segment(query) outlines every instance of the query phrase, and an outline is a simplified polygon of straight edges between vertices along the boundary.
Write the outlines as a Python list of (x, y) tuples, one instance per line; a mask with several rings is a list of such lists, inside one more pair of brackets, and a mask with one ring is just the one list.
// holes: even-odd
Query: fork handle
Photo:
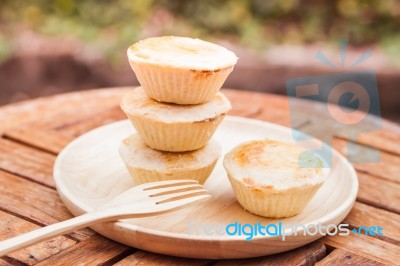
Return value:
[(116, 220), (120, 219), (118, 213), (119, 212), (111, 212), (108, 210), (107, 212), (101, 211), (90, 212), (61, 222), (44, 227), (38, 229), (6, 240), (0, 242), (0, 257), (14, 251), (48, 239), (57, 236), (65, 234), (88, 226), (95, 222), (104, 221), (109, 221)]

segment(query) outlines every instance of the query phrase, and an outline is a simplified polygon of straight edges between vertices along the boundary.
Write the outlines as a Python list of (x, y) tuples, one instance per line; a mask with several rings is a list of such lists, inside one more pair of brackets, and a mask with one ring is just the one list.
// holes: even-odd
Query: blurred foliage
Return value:
[[(399, 52), (398, 44), (400, 39), (400, 1), (392, 0), (337, 0), (327, 1), (305, 0), (196, 0), (192, 1), (176, 0), (118, 0), (114, 1), (96, 0), (38, 0), (34, 1), (14, 0), (0, 0), (0, 59), (12, 53), (12, 36), (22, 29), (29, 29), (47, 36), (71, 36), (88, 43), (105, 54), (111, 60), (120, 61), (113, 56), (115, 49), (124, 49), (138, 39), (152, 35), (184, 35), (209, 39), (224, 38), (255, 49), (262, 49), (272, 44), (289, 43), (335, 42), (342, 37), (347, 38), (352, 45), (379, 44), (394, 55)], [(156, 30), (152, 29), (152, 24), (157, 26)]]

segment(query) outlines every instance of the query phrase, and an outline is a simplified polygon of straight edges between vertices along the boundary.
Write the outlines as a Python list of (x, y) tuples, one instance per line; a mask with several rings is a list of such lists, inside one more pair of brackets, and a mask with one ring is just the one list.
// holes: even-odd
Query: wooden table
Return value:
[[(346, 263), (375, 265), (380, 264), (400, 264), (400, 126), (383, 120), (383, 127), (381, 131), (361, 135), (357, 142), (361, 145), (375, 147), (381, 151), (381, 160), (377, 163), (360, 163), (354, 164), (359, 176), (360, 186), (356, 204), (344, 222), (354, 227), (380, 225), (383, 229), (384, 236), (376, 237), (352, 234), (346, 237), (329, 236), (303, 247), (281, 254), (253, 259), (230, 261), (215, 261), (178, 258), (155, 254), (125, 246), (107, 239), (88, 229), (78, 231), (43, 242), (0, 258), (0, 265), (10, 265), (41, 264), (45, 265), (102, 264), (111, 264), (128, 265), (132, 264), (199, 265), (241, 265), (246, 262), (252, 265), (311, 265), (317, 262), (321, 265), (342, 265)], [(0, 107), (0, 239), (5, 239), (43, 226), (61, 221), (72, 217), (58, 197), (52, 176), (52, 169), (55, 158), (62, 148), (73, 139), (85, 132), (99, 126), (126, 118), (119, 108), (120, 97), (130, 88), (114, 88), (70, 93)], [(281, 96), (230, 90), (223, 90), (234, 106), (230, 114), (258, 119), (289, 126), (288, 98)], [(347, 140), (343, 137), (335, 137), (333, 146), (343, 153)]]

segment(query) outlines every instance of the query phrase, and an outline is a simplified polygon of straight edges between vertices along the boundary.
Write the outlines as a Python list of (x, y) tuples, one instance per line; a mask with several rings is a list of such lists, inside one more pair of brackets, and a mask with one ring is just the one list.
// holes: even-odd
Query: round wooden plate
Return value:
[[(283, 219), (270, 219), (254, 215), (243, 210), (236, 200), (220, 160), (205, 185), (212, 196), (210, 200), (189, 206), (178, 211), (154, 217), (132, 219), (109, 223), (99, 224), (91, 228), (99, 233), (116, 241), (141, 249), (169, 255), (198, 258), (212, 258), (216, 259), (256, 257), (286, 251), (309, 243), (321, 237), (320, 234), (313, 235), (305, 234), (301, 227), (297, 227), (297, 236), (292, 234), (283, 241), (281, 236), (256, 236), (248, 241), (244, 235), (230, 236), (224, 232), (224, 227), (233, 223), (254, 225), (260, 222), (264, 225), (281, 222), (284, 227), (290, 224), (318, 225), (337, 224), (344, 219), (354, 204), (358, 189), (358, 182), (356, 174), (351, 164), (337, 152), (333, 151), (333, 164), (328, 179), (303, 211), (294, 217)], [(101, 127), (84, 134), (69, 144), (60, 154), (55, 163), (54, 176), (58, 191), (64, 203), (75, 216), (93, 209), (134, 185), (118, 154), (119, 143), (127, 136), (135, 132), (129, 121), (125, 120)], [(292, 142), (291, 129), (261, 121), (229, 116), (221, 124), (214, 136), (222, 145), (224, 154), (240, 143), (248, 140), (268, 138), (278, 140)]]

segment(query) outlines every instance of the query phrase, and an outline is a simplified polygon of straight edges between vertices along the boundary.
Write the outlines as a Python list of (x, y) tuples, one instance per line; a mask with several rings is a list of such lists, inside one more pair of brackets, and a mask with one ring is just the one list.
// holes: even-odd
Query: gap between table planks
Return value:
[[(126, 118), (118, 107), (120, 98), (129, 88), (95, 90), (54, 96), (16, 104), (0, 108), (0, 119), (5, 122), (0, 125), (1, 136), (0, 143), (0, 179), (2, 184), (13, 184), (0, 189), (2, 217), (7, 221), (18, 221), (22, 230), (7, 229), (8, 235), (0, 235), (3, 238), (72, 217), (58, 198), (52, 178), (52, 166), (56, 155), (66, 144), (77, 136), (98, 126)], [(367, 236), (346, 238), (340, 237), (327, 237), (304, 247), (283, 254), (246, 260), (255, 265), (270, 265), (278, 261), (301, 265), (308, 265), (320, 261), (321, 265), (328, 265), (338, 260), (356, 263), (362, 261), (374, 263), (394, 264), (398, 258), (400, 238), (398, 230), (399, 226), (400, 202), (399, 192), (400, 184), (400, 148), (400, 127), (384, 120), (383, 130), (362, 135), (358, 143), (380, 149), (383, 155), (381, 162), (377, 165), (356, 164), (360, 181), (360, 190), (355, 207), (344, 221), (356, 228), (362, 225), (380, 225), (389, 232), (381, 238)], [(58, 244), (57, 248), (44, 244), (24, 249), (16, 255), (2, 258), (0, 265), (20, 263), (25, 264), (44, 263), (111, 263), (119, 261), (121, 265), (129, 263), (162, 263), (170, 265), (207, 265), (216, 263), (218, 265), (239, 265), (245, 261), (215, 261), (175, 258), (132, 249), (99, 236), (88, 228), (50, 241)], [(287, 99), (281, 96), (230, 90), (222, 90), (232, 102), (234, 108), (229, 114), (255, 118), (289, 126), (290, 122)], [(345, 152), (346, 138), (338, 135), (333, 144), (340, 152)], [(106, 250), (99, 259), (89, 256), (99, 248)], [(42, 255), (32, 258), (32, 253)], [(1, 230), (6, 229), (2, 223)]]

